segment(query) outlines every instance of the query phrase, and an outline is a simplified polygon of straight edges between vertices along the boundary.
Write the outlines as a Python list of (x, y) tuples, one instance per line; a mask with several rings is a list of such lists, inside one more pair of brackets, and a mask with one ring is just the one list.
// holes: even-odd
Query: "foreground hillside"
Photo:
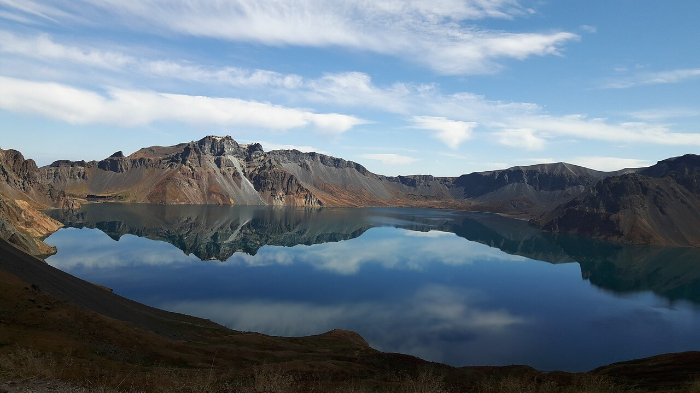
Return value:
[(700, 157), (695, 155), (687, 155), (662, 161), (655, 165), (641, 170), (637, 173), (609, 177), (600, 181), (589, 191), (535, 220), (532, 221), (547, 231), (566, 233), (615, 241), (662, 245), (667, 246), (689, 246), (696, 247), (700, 245), (700, 176)]
[(689, 391), (700, 370), (700, 353), (687, 353), (667, 355), (606, 366), (587, 373), (542, 373), (526, 366), (456, 368), (404, 355), (383, 353), (373, 349), (356, 333), (337, 330), (315, 336), (295, 338), (273, 337), (255, 333), (233, 331), (209, 321), (154, 309), (120, 297), (104, 289), (59, 271), (0, 240), (0, 345), (0, 388), (10, 391), (21, 391), (22, 386), (37, 387), (37, 381), (60, 380), (64, 391), (193, 392), (487, 392), (596, 392)]

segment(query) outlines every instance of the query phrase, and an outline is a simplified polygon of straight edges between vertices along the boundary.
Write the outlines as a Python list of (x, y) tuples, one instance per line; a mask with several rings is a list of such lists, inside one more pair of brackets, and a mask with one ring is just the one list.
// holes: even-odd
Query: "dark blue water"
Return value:
[(78, 277), (113, 288), (118, 294), (155, 307), (211, 319), (233, 329), (288, 336), (312, 335), (339, 328), (357, 331), (377, 350), (405, 353), (458, 366), (525, 364), (544, 370), (586, 370), (613, 362), (669, 352), (700, 350), (700, 251), (691, 249), (609, 244), (580, 238), (551, 236), (528, 226), (526, 222), (485, 214), (419, 209), (333, 209), (315, 210), (245, 207), (169, 206), (94, 204), (74, 214), (54, 213), (67, 226), (46, 240), (59, 249), (47, 262)]

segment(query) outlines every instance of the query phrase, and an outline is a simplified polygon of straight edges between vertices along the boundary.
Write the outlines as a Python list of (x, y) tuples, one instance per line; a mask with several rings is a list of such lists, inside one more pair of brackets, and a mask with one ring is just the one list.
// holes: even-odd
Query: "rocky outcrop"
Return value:
[(55, 248), (48, 245), (42, 241), (46, 237), (60, 228), (61, 224), (42, 213), (39, 209), (51, 207), (75, 207), (76, 203), (66, 196), (63, 192), (52, 185), (41, 181), (38, 175), (38, 169), (34, 161), (25, 159), (20, 152), (13, 150), (0, 150), (0, 237), (27, 253), (39, 257), (45, 257), (56, 252)]
[(39, 257), (45, 257), (54, 254), (56, 251), (55, 247), (50, 246), (42, 241), (46, 237), (60, 228), (62, 224), (32, 207), (27, 201), (21, 200), (10, 200), (4, 197), (0, 196), (0, 238), (4, 239), (26, 253)]
[(592, 189), (581, 196), (532, 221), (535, 224), (548, 231), (566, 233), (612, 241), (674, 246), (700, 246), (700, 167), (700, 157), (693, 155), (688, 155), (662, 161), (653, 166), (632, 174), (625, 174), (604, 179), (598, 182)]
[(48, 206), (59, 206), (65, 198), (65, 194), (58, 188), (41, 180), (39, 176), (39, 171), (34, 160), (29, 159), (25, 159), (21, 153), (15, 150), (4, 150), (0, 149), (0, 193), (5, 196), (11, 199), (18, 199), (30, 201), (37, 205)]

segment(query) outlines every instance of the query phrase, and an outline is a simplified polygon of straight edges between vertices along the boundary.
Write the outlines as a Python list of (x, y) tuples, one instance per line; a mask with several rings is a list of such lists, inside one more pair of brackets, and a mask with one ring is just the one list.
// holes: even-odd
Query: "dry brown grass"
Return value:
[(51, 379), (56, 377), (55, 373), (58, 368), (58, 363), (56, 359), (53, 355), (40, 353), (30, 348), (18, 348), (11, 352), (0, 356), (0, 376), (7, 378), (16, 378), (21, 379), (36, 378)]
[(691, 393), (700, 393), (700, 380), (697, 380), (695, 381), (689, 385), (688, 392)]
[(540, 377), (527, 377), (511, 376), (483, 381), (475, 391), (479, 393), (636, 393), (641, 391), (618, 384), (606, 377), (585, 374), (576, 377), (570, 382), (564, 384), (553, 380), (547, 380)]
[(423, 369), (413, 378), (409, 378), (404, 384), (403, 391), (407, 393), (447, 393), (444, 381), (444, 377), (429, 369)]
[(267, 365), (263, 366), (259, 366), (254, 368), (254, 393), (283, 393), (290, 392), (294, 384), (294, 380), (293, 376), (273, 366)]
[[(25, 385), (29, 391), (44, 391), (32, 389), (36, 381), (63, 381), (50, 391), (58, 393), (283, 393), (475, 393), (642, 393), (647, 391), (621, 385), (606, 377), (586, 374), (576, 375), (565, 381), (549, 378), (544, 374), (491, 376), (466, 387), (457, 388), (446, 383), (445, 376), (435, 369), (426, 367), (412, 376), (397, 376), (386, 383), (369, 380), (336, 381), (331, 383), (319, 376), (318, 384), (303, 383), (298, 377), (274, 364), (259, 365), (245, 370), (224, 370), (215, 368), (213, 362), (210, 367), (187, 369), (163, 367), (159, 366), (134, 368), (130, 370), (85, 370), (85, 363), (79, 363), (69, 354), (60, 355), (40, 352), (32, 349), (19, 347), (0, 356), (0, 382), (11, 379)], [(700, 393), (700, 381), (696, 381), (685, 389), (661, 390), (656, 392), (679, 392)], [(75, 368), (83, 369), (84, 373), (76, 373)], [(75, 375), (82, 375), (78, 380)]]

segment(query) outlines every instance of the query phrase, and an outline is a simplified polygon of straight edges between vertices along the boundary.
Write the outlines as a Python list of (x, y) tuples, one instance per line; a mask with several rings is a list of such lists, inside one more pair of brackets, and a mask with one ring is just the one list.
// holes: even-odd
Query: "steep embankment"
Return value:
[(0, 150), (0, 238), (5, 239), (20, 249), (32, 255), (39, 256), (45, 256), (53, 254), (56, 250), (41, 240), (62, 226), (60, 223), (50, 218), (37, 209), (65, 205), (70, 203), (63, 192), (57, 189), (52, 185), (40, 182), (38, 178), (38, 168), (33, 160), (27, 160), (16, 150)]
[(56, 251), (55, 247), (49, 246), (41, 240), (62, 227), (62, 224), (34, 208), (27, 202), (23, 200), (8, 200), (0, 194), (0, 238), (6, 240), (18, 248), (32, 255), (42, 257), (54, 254)]
[(594, 237), (612, 241), (640, 243), (670, 246), (700, 246), (700, 173), (700, 157), (696, 155), (687, 155), (665, 160), (636, 174), (625, 174), (604, 179), (597, 183), (592, 190), (531, 222), (548, 231), (574, 234), (589, 237)]

